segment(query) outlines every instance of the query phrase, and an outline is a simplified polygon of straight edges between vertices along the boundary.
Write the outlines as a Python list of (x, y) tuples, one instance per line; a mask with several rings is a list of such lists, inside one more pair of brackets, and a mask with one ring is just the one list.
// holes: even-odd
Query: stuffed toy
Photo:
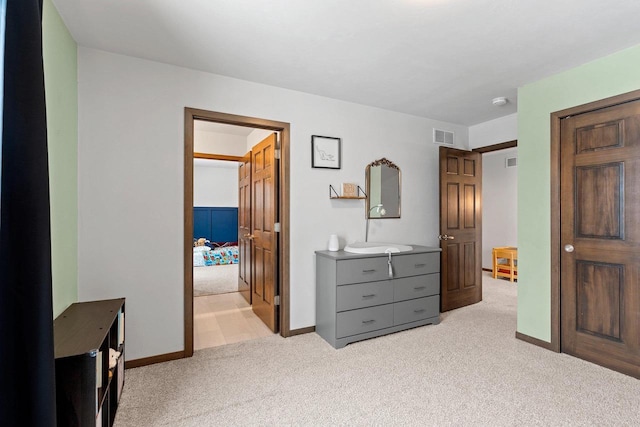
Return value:
[(119, 352), (111, 348), (109, 350), (109, 369), (112, 369), (116, 367), (118, 358), (121, 354), (121, 352)]

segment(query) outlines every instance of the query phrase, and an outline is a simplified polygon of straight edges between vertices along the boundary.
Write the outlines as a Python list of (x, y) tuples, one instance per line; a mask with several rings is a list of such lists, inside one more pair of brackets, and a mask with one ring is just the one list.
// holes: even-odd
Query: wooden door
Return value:
[(482, 300), (482, 286), (481, 263), (482, 248), (481, 235), (481, 185), (482, 169), (480, 153), (440, 147), (440, 242), (442, 251), (441, 256), (441, 311), (446, 311), (476, 303)]
[(244, 155), (239, 165), (238, 172), (239, 185), (238, 232), (239, 258), (239, 268), (238, 287), (239, 291), (249, 304), (251, 304), (251, 292), (250, 288), (251, 278), (251, 209), (251, 151)]
[(561, 351), (640, 378), (640, 220), (640, 100), (562, 119), (560, 149), (561, 155), (561, 261)]
[(277, 233), (274, 228), (277, 218), (277, 199), (278, 177), (275, 153), (277, 140), (275, 132), (253, 147), (251, 165), (252, 169), (251, 176), (252, 189), (251, 194), (252, 253), (252, 308), (255, 313), (272, 331), (277, 332), (278, 307), (274, 298), (278, 295), (277, 263), (278, 243)]

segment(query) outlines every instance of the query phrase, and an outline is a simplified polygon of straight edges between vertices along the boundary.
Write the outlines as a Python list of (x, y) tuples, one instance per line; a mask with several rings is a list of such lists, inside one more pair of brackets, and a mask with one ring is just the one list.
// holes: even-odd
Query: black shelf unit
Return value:
[[(118, 404), (124, 383), (124, 342), (125, 298), (74, 303), (54, 320), (54, 342), (56, 381), (57, 426), (90, 426), (109, 427), (113, 425)], [(109, 369), (110, 347), (120, 353), (115, 367)]]

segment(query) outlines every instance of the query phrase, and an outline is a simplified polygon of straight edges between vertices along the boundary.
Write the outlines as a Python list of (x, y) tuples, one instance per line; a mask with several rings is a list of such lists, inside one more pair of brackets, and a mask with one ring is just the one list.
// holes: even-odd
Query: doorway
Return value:
[(627, 374), (640, 378), (640, 291), (637, 248), (640, 244), (640, 228), (636, 219), (640, 214), (640, 194), (636, 189), (640, 181), (640, 90), (551, 114), (552, 137), (551, 142), (552, 225), (551, 244), (552, 253), (551, 308), (551, 348)]
[[(503, 247), (517, 254), (517, 167), (518, 161), (517, 140), (507, 142), (479, 148), (472, 150), (482, 154), (482, 270), (493, 275), (494, 271), (493, 249)], [(509, 279), (508, 271), (500, 269), (500, 277)], [(500, 264), (508, 264), (508, 260), (500, 258)], [(517, 280), (517, 265), (515, 271), (514, 281)]]
[(482, 300), (482, 266), (487, 251), (483, 249), (483, 216), (484, 212), (483, 189), (483, 156), (487, 153), (492, 153), (517, 147), (517, 141), (514, 140), (468, 151), (445, 147), (440, 147), (440, 232), (439, 237), (441, 249), (441, 308), (442, 312), (474, 304)]
[(279, 309), (277, 313), (277, 320), (280, 334), (284, 337), (290, 336), (289, 317), (290, 310), (289, 301), (289, 171), (290, 124), (286, 123), (256, 118), (189, 108), (185, 108), (184, 168), (185, 172), (184, 181), (184, 323), (185, 358), (193, 355), (194, 346), (193, 337), (194, 330), (193, 317), (194, 312), (193, 297), (193, 197), (194, 121), (199, 120), (237, 126), (268, 130), (278, 132), (280, 136), (278, 150), (280, 167), (274, 180), (277, 184), (273, 191), (277, 193), (275, 201), (279, 215), (279, 225), (274, 237), (277, 260), (275, 267), (275, 294), (274, 303), (279, 303)]
[(240, 210), (240, 199), (243, 194), (243, 187), (238, 188), (238, 178), (244, 171), (241, 154), (255, 145), (255, 141), (266, 135), (274, 135), (271, 131), (196, 120), (194, 126), (194, 197), (193, 218), (194, 222), (193, 237), (194, 343), (194, 351), (270, 336), (274, 333), (254, 312), (248, 290), (244, 286), (244, 271), (239, 267), (251, 264), (250, 253), (245, 253), (239, 225), (251, 216), (244, 209)]

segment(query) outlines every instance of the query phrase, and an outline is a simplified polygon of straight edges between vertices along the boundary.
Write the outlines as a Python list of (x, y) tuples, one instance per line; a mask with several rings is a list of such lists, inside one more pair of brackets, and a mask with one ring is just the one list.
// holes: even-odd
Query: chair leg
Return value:
[(495, 251), (493, 254), (493, 265), (492, 276), (495, 280), (497, 277), (497, 259), (495, 256)]

